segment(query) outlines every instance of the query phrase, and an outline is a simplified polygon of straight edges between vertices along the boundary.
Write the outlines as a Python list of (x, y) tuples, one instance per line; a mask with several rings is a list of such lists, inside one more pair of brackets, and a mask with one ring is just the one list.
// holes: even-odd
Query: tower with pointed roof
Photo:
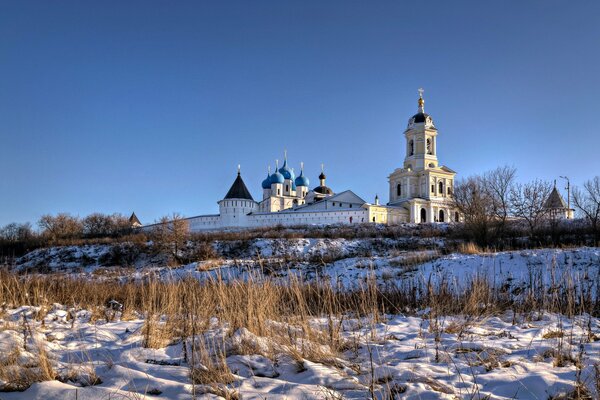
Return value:
[(131, 216), (130, 216), (128, 221), (131, 228), (138, 228), (142, 226), (141, 222), (140, 221), (136, 215), (135, 212), (132, 212)]
[(574, 210), (569, 208), (568, 204), (567, 204), (558, 190), (556, 186), (556, 181), (554, 181), (554, 185), (553, 189), (546, 200), (544, 204), (544, 208), (550, 218), (567, 219), (572, 219), (574, 215)]
[(425, 102), (422, 89), (419, 89), (418, 109), (416, 114), (409, 118), (406, 130), (404, 131), (405, 155), (402, 167), (397, 169), (389, 175), (389, 205), (403, 207), (409, 211), (410, 217), (410, 222), (416, 223), (427, 222), (446, 222), (458, 220), (460, 216), (452, 209), (452, 194), (455, 172), (446, 166), (440, 166), (438, 159), (437, 143), (438, 131), (431, 116), (424, 111)]
[(238, 166), (237, 176), (229, 190), (223, 199), (218, 202), (221, 221), (221, 225), (224, 227), (242, 227), (248, 225), (248, 215), (257, 210), (257, 205), (245, 184), (241, 176), (241, 168)]

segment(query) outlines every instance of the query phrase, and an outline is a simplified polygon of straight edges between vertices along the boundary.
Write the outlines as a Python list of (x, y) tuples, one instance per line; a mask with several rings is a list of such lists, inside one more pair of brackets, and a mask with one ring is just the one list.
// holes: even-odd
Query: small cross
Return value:
[(423, 88), (419, 88), (418, 90), (420, 98), (424, 97), (423, 96), (424, 89)]
[(322, 172), (324, 172), (324, 162), (323, 164), (322, 162), (321, 167)]

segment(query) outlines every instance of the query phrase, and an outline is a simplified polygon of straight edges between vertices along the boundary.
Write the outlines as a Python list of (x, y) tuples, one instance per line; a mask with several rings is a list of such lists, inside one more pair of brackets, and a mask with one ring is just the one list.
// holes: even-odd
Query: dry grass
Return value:
[[(387, 313), (408, 313), (429, 308), (430, 331), (440, 337), (443, 332), (464, 335), (473, 319), (509, 310), (520, 314), (542, 310), (570, 315), (592, 314), (597, 315), (600, 309), (598, 294), (585, 293), (569, 279), (552, 281), (552, 290), (533, 274), (529, 288), (519, 295), (493, 286), (485, 276), (474, 276), (461, 287), (442, 277), (391, 282), (379, 287), (374, 277), (370, 277), (351, 290), (341, 290), (325, 281), (306, 282), (292, 274), (284, 286), (274, 279), (260, 275), (251, 276), (245, 281), (226, 282), (218, 278), (202, 282), (191, 278), (177, 281), (162, 281), (150, 278), (144, 281), (119, 282), (106, 280), (93, 281), (61, 275), (20, 275), (0, 270), (0, 302), (4, 309), (25, 305), (41, 306), (40, 312), (31, 318), (41, 319), (54, 302), (68, 307), (91, 310), (93, 319), (110, 321), (116, 315), (108, 305), (113, 300), (123, 305), (122, 315), (140, 315), (145, 321), (142, 331), (144, 347), (159, 348), (178, 341), (184, 344), (192, 381), (208, 392), (235, 399), (238, 394), (227, 387), (234, 380), (224, 360), (228, 354), (260, 354), (272, 359), (276, 353), (287, 353), (301, 367), (305, 359), (343, 368), (339, 354), (351, 347), (341, 336), (344, 318), (365, 317), (372, 324), (382, 321)], [(0, 365), (0, 379), (14, 384), (9, 390), (22, 390), (33, 382), (58, 378), (47, 355), (40, 345), (38, 362), (30, 368), (17, 368), (18, 350)], [(209, 344), (199, 339), (216, 324), (225, 328), (225, 336)], [(557, 365), (577, 365), (577, 361), (559, 351), (546, 356), (554, 358)], [(464, 315), (464, 323), (444, 326), (443, 315)], [(499, 360), (495, 356), (477, 362), (487, 368), (498, 368)], [(543, 338), (562, 340), (561, 331), (547, 331)], [(235, 346), (226, 347), (239, 332), (245, 333)], [(316, 327), (314, 317), (320, 317), (320, 325)]]
[(460, 253), (470, 255), (478, 255), (484, 253), (484, 250), (476, 244), (472, 242), (460, 242), (457, 251)]

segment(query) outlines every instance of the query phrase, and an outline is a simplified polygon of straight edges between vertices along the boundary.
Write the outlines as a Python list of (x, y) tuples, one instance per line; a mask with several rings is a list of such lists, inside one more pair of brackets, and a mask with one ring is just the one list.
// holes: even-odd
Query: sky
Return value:
[(384, 203), (388, 198), (387, 175), (402, 164), (405, 155), (404, 132), (409, 117), (417, 111), (418, 88), (424, 88), (425, 111), (432, 116), (439, 131), (437, 149), (440, 162), (458, 172), (457, 179), (505, 165), (515, 166), (520, 181), (568, 176), (575, 186), (600, 173), (600, 78), (600, 1), (585, 1), (316, 1), (4, 1), (0, 1), (0, 223), (37, 221), (41, 215), (62, 212), (83, 216), (94, 212), (130, 214), (134, 210), (144, 224), (175, 212), (187, 216), (218, 212), (217, 201), (227, 193), (240, 163), (243, 177), (255, 200), (262, 198), (261, 181), (287, 149), (289, 164), (298, 172), (301, 160), (313, 186), (324, 162), (328, 185), (336, 192), (350, 189), (371, 203), (377, 193)]

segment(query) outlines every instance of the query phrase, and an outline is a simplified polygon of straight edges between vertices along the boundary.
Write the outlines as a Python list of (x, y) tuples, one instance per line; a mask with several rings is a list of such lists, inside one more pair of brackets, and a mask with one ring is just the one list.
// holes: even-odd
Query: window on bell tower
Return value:
[(402, 193), (401, 188), (401, 184), (397, 184), (397, 196), (401, 196)]
[(432, 154), (432, 142), (430, 138), (429, 137), (426, 141), (426, 148), (427, 154)]
[(414, 153), (414, 141), (411, 139), (409, 142), (409, 156), (412, 156)]

